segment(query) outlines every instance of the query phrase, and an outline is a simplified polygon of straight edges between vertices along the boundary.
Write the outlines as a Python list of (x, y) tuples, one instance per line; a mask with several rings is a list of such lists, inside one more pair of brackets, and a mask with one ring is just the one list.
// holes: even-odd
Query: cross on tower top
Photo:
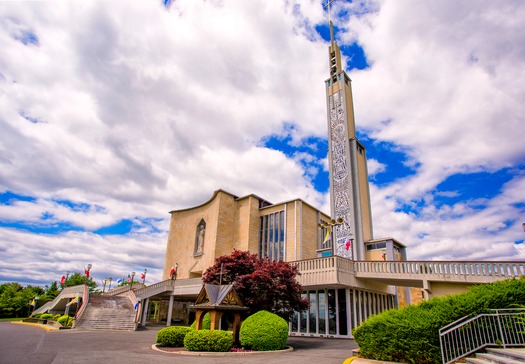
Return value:
[(327, 4), (323, 7), (328, 9), (328, 16), (330, 32), (330, 36), (332, 45), (334, 44), (334, 39), (333, 24), (331, 18), (331, 4), (337, 0), (327, 0)]

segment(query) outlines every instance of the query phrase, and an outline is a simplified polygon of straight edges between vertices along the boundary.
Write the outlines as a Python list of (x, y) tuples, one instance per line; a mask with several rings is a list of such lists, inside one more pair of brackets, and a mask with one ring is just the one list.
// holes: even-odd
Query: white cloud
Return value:
[[(259, 145), (262, 138), (291, 131), (284, 126), (292, 124), (292, 144), (299, 145), (302, 137), (326, 137), (326, 119), (324, 81), (327, 76), (327, 45), (314, 30), (316, 25), (327, 21), (320, 1), (231, 1), (213, 2), (178, 0), (167, 11), (161, 1), (135, 2), (0, 2), (0, 188), (37, 199), (0, 207), (1, 222), (23, 221), (38, 224), (46, 213), (53, 223), (67, 223), (93, 230), (126, 219), (138, 222), (138, 230), (124, 236), (99, 236), (90, 233), (72, 232), (55, 235), (33, 234), (2, 227), (0, 254), (11, 262), (0, 274), (0, 279), (24, 280), (27, 275), (46, 283), (50, 280), (43, 272), (61, 273), (91, 261), (102, 275), (146, 267), (159, 277), (166, 243), (168, 211), (203, 203), (219, 187), (239, 195), (254, 193), (275, 202), (298, 197), (329, 212), (329, 196), (316, 191), (309, 178), (316, 172), (306, 155), (289, 156)], [(410, 162), (419, 165), (415, 175), (381, 189), (371, 186), (376, 233), (398, 237), (409, 245), (411, 258), (468, 257), (506, 258), (524, 252), (511, 244), (520, 237), (502, 228), (519, 210), (515, 206), (524, 176), (517, 177), (481, 212), (464, 203), (448, 208), (427, 206), (422, 217), (398, 211), (399, 203), (409, 204), (425, 198), (437, 184), (452, 173), (485, 170), (494, 171), (521, 162), (525, 153), (521, 121), (524, 110), (523, 59), (525, 44), (521, 28), (525, 15), (520, 2), (476, 3), (399, 1), (379, 3), (371, 2), (350, 3), (350, 21), (343, 23), (334, 16), (342, 42), (357, 39), (364, 48), (372, 68), (352, 73), (357, 124), (379, 140), (391, 141), (409, 152)], [(486, 240), (502, 242), (498, 249), (466, 249)], [(370, 175), (389, 169), (380, 159), (370, 161)], [(76, 210), (58, 201), (63, 200), (87, 204), (88, 208)], [(153, 218), (160, 232), (151, 233), (143, 218)], [(24, 44), (20, 38), (32, 33), (38, 42)], [(340, 0), (334, 4), (334, 10), (348, 5)], [(318, 168), (327, 170), (325, 158)]]

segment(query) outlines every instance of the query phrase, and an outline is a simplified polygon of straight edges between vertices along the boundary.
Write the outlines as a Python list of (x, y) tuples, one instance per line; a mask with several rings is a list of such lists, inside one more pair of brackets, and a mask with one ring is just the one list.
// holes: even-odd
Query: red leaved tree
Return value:
[(309, 300), (301, 298), (302, 287), (295, 278), (298, 274), (297, 268), (283, 261), (272, 261), (266, 258), (260, 258), (255, 254), (251, 254), (247, 251), (234, 250), (230, 255), (221, 256), (215, 260), (215, 264), (206, 270), (203, 277), (203, 282), (211, 284), (233, 284), (243, 303), (254, 313), (261, 310), (266, 310), (274, 313), (289, 321), (294, 311), (306, 311), (309, 306)]

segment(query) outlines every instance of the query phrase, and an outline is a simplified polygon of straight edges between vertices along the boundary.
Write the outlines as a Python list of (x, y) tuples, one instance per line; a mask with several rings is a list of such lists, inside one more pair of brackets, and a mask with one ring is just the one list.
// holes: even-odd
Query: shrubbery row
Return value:
[(483, 313), (488, 313), (492, 309), (519, 307), (525, 303), (525, 278), (506, 280), (472, 287), (469, 291), (461, 294), (433, 298), (420, 304), (398, 309), (393, 309), (371, 317), (353, 331), (354, 337), (359, 346), (360, 354), (366, 358), (378, 360), (423, 364), (428, 363), (441, 363), (441, 357), (439, 341), (439, 329), (467, 315), (474, 316)]
[(70, 315), (55, 314), (55, 315), (48, 313), (45, 313), (41, 314), (35, 314), (30, 317), (33, 318), (44, 320), (52, 320), (57, 322), (63, 326), (65, 327), (69, 327), (72, 325), (73, 321), (73, 317), (69, 316)]
[[(158, 331), (156, 341), (159, 346), (172, 347), (185, 347), (191, 351), (201, 351), (222, 352), (227, 351), (233, 346), (233, 337), (230, 332), (219, 330), (209, 330), (210, 326), (210, 315), (206, 314), (203, 319), (203, 329), (199, 330), (195, 330), (195, 322), (191, 327), (179, 326), (171, 326)], [(240, 330), (240, 342), (243, 348), (248, 350), (265, 351), (279, 350), (285, 347), (288, 337), (288, 325), (286, 321), (280, 317), (272, 313), (265, 311), (260, 311), (255, 314), (248, 317), (243, 323)]]

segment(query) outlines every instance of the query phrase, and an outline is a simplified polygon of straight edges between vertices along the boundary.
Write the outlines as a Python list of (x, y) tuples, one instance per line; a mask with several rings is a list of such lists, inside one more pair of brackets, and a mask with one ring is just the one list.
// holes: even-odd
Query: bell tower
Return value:
[[(330, 73), (330, 78), (325, 81), (326, 91), (329, 149), (328, 154), (330, 174), (330, 184), (331, 214), (336, 223), (332, 230), (333, 248), (334, 255), (356, 260), (365, 260), (365, 242), (372, 239), (372, 224), (366, 154), (365, 147), (356, 139), (356, 133), (352, 95), (351, 80), (342, 67), (340, 49), (334, 38), (333, 22), (329, 19), (331, 43), (328, 50)], [(330, 5), (333, 0), (327, 4), (330, 15)]]

